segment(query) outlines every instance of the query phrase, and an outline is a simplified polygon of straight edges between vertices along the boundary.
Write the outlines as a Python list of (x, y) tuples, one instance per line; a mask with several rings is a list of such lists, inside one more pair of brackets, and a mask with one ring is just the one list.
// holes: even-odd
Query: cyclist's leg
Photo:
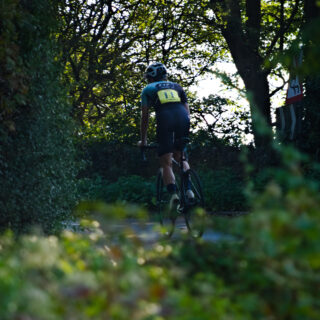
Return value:
[(160, 156), (160, 163), (162, 170), (163, 181), (169, 194), (170, 194), (169, 206), (168, 208), (170, 213), (171, 213), (176, 210), (177, 207), (179, 203), (179, 197), (177, 191), (177, 187), (175, 181), (175, 177), (172, 168), (172, 153), (167, 153)]
[(162, 169), (162, 174), (164, 183), (166, 186), (170, 184), (175, 184), (175, 177), (172, 168), (172, 153), (167, 153), (160, 156), (160, 165)]
[(157, 113), (157, 134), (158, 150), (158, 154), (160, 161), (160, 165), (162, 169), (163, 179), (164, 185), (166, 186), (169, 193), (175, 193), (176, 191), (175, 179), (174, 174), (172, 170), (172, 153), (174, 148), (173, 145), (173, 127), (174, 119), (172, 113), (169, 109), (165, 109)]
[[(190, 120), (185, 110), (186, 109), (181, 108), (181, 109), (177, 111), (177, 114), (176, 119), (177, 119), (174, 130), (175, 141), (174, 142), (174, 151), (173, 156), (176, 161), (180, 162), (183, 155), (181, 152), (181, 146), (178, 145), (177, 141), (179, 141), (179, 139), (188, 137), (189, 133), (190, 125)], [(193, 191), (192, 193), (189, 177), (188, 178), (187, 182), (185, 186), (187, 190), (186, 189), (186, 194), (188, 198), (193, 198), (194, 196)], [(183, 168), (184, 172), (187, 172), (190, 168), (190, 166), (187, 160), (183, 160)]]
[[(179, 164), (181, 160), (181, 152), (177, 150), (174, 150), (173, 155), (174, 158)], [(190, 169), (190, 166), (187, 160), (184, 160), (183, 163), (183, 167), (184, 171), (186, 171)]]
[[(175, 139), (174, 144), (174, 151), (173, 155), (175, 160), (179, 162), (181, 161), (181, 151), (179, 150), (182, 146), (177, 145), (177, 140), (188, 137), (189, 135), (190, 124), (190, 120), (186, 111), (183, 106), (179, 109), (177, 109), (175, 117), (176, 120), (174, 128), (174, 135)], [(189, 164), (187, 160), (186, 159), (183, 163), (183, 167), (184, 171), (186, 171), (190, 168)]]
[[(188, 175), (187, 180), (185, 186), (186, 190), (185, 188), (186, 195), (189, 199), (192, 198), (194, 198), (194, 194), (191, 187), (191, 182)], [(180, 160), (181, 162), (181, 152), (175, 150), (173, 154), (174, 159), (179, 162)], [(190, 168), (190, 166), (187, 160), (183, 161), (183, 169), (186, 174)]]

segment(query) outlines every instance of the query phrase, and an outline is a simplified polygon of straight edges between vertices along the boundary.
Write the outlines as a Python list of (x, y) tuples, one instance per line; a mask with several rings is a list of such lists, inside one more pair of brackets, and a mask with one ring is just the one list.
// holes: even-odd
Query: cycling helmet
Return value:
[(147, 67), (147, 68), (144, 74), (144, 78), (149, 79), (156, 80), (161, 80), (165, 79), (167, 74), (167, 70), (163, 63), (156, 62), (151, 64)]

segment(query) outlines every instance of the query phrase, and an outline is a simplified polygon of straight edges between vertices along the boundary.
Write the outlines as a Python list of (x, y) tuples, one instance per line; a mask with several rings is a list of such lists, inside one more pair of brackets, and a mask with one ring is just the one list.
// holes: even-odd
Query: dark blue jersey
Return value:
[(158, 154), (160, 156), (167, 153), (172, 153), (176, 148), (175, 146), (176, 140), (182, 137), (187, 137), (189, 133), (190, 122), (187, 110), (184, 105), (188, 101), (185, 93), (181, 86), (175, 83), (168, 81), (159, 81), (157, 82), (153, 82), (147, 85), (142, 91), (141, 100), (142, 107), (154, 108), (156, 112), (157, 130)]
[(183, 104), (187, 103), (187, 99), (186, 95), (184, 91), (180, 85), (176, 83), (168, 81), (160, 81), (154, 82), (149, 84), (143, 89), (141, 97), (141, 102), (142, 106), (147, 106), (148, 108), (153, 107), (156, 111), (160, 111), (162, 106), (168, 107), (172, 105)]

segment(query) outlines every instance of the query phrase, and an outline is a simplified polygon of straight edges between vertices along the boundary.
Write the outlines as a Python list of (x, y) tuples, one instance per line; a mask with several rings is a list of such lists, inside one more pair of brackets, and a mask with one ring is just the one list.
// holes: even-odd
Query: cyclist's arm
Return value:
[(146, 145), (147, 143), (147, 133), (149, 118), (149, 111), (147, 106), (142, 106), (141, 117), (140, 131), (141, 135), (141, 141), (143, 145)]
[(187, 112), (188, 116), (190, 116), (190, 112), (189, 105), (187, 101), (187, 97), (185, 92), (181, 86), (178, 86), (179, 90), (177, 91), (179, 91), (179, 95), (181, 100), (181, 102), (184, 106)]
[(190, 116), (190, 111), (188, 103), (185, 103), (183, 104), (189, 116)]

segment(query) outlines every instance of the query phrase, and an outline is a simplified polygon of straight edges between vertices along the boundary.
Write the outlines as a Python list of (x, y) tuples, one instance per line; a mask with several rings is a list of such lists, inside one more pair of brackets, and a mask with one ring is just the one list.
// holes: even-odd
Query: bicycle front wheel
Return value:
[(165, 235), (170, 237), (173, 234), (175, 225), (175, 219), (172, 215), (168, 209), (169, 205), (169, 194), (166, 192), (165, 187), (163, 183), (162, 174), (160, 170), (159, 171), (157, 178), (157, 207), (158, 219), (160, 223), (161, 227), (161, 233)]
[[(185, 205), (184, 215), (185, 219), (186, 225), (190, 233), (194, 237), (201, 237), (204, 231), (206, 217), (204, 207), (204, 199), (203, 192), (200, 180), (197, 174), (194, 170), (190, 169), (184, 174), (183, 181), (183, 194)], [(194, 197), (188, 197), (188, 192), (185, 191), (190, 189)]]

